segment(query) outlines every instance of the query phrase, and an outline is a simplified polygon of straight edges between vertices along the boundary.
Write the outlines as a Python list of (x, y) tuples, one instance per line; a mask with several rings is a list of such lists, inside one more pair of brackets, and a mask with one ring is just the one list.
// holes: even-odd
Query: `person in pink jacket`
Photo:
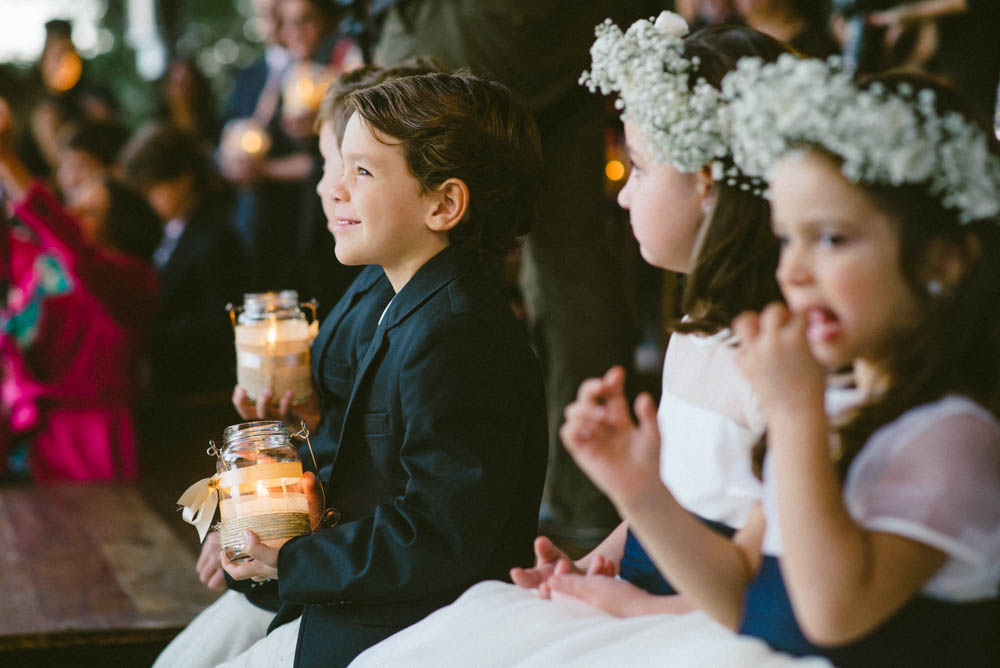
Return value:
[(0, 475), (30, 476), (37, 481), (68, 480), (135, 480), (138, 471), (136, 433), (132, 412), (142, 343), (157, 302), (157, 278), (149, 259), (162, 233), (160, 221), (140, 196), (113, 182), (94, 182), (68, 211), (40, 182), (35, 182), (12, 150), (13, 118), (5, 100), (0, 99), (0, 180), (8, 205), (4, 213), (13, 215), (0, 226), (0, 416)]

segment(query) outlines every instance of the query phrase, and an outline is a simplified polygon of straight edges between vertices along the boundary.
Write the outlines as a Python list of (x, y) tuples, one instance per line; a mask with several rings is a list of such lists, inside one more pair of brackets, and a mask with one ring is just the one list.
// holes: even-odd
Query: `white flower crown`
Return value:
[(688, 33), (688, 26), (681, 16), (664, 10), (655, 20), (637, 20), (624, 33), (608, 19), (595, 28), (596, 39), (591, 48), (592, 68), (581, 75), (580, 82), (592, 92), (600, 90), (603, 95), (618, 93), (617, 107), (642, 129), (650, 145), (652, 157), (660, 163), (668, 163), (685, 172), (695, 172), (730, 155), (728, 134), (720, 119), (721, 93), (701, 78), (689, 86), (690, 74), (699, 66), (698, 58), (684, 58), (683, 36)]
[(935, 107), (936, 97), (931, 89), (915, 90), (905, 83), (890, 91), (878, 82), (863, 90), (856, 86), (851, 72), (841, 67), (839, 59), (824, 61), (800, 59), (786, 53), (767, 65), (757, 58), (745, 58), (723, 80), (722, 89), (727, 102), (724, 111), (731, 134), (733, 159), (743, 173), (768, 179), (781, 156), (798, 146), (819, 146), (842, 159), (842, 174), (850, 181), (898, 186), (906, 184), (925, 185), (931, 195), (948, 208), (956, 210), (962, 223), (1000, 215), (1000, 157), (990, 153), (985, 132), (956, 112), (939, 113)]

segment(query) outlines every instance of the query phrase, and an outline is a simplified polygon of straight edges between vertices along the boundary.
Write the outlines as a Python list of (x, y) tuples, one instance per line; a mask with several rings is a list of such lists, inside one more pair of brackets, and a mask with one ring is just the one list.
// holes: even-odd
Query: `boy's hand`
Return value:
[(560, 430), (560, 435), (567, 449), (584, 472), (620, 506), (627, 505), (627, 499), (660, 485), (659, 470), (659, 456), (660, 442), (655, 405), (649, 393), (640, 394), (635, 403), (635, 411), (639, 421), (637, 426), (632, 420), (624, 392), (625, 373), (621, 367), (615, 366), (599, 379), (590, 379), (581, 384), (576, 401), (566, 407), (566, 421)]
[(265, 388), (255, 402), (250, 400), (245, 389), (238, 385), (234, 389), (232, 397), (232, 404), (243, 420), (282, 420), (288, 423), (293, 432), (300, 421), (304, 421), (311, 433), (317, 428), (321, 420), (321, 413), (318, 398), (314, 392), (306, 401), (293, 406), (293, 394), (291, 390), (286, 391), (276, 406), (272, 405), (273, 393), (272, 388)]
[(257, 582), (274, 579), (278, 577), (277, 565), (279, 549), (287, 539), (281, 542), (278, 546), (274, 547), (261, 543), (258, 537), (253, 531), (244, 530), (244, 550), (252, 558), (236, 563), (231, 562), (222, 550), (218, 551), (219, 558), (223, 569), (235, 580), (251, 579)]
[(736, 362), (753, 387), (761, 403), (762, 410), (770, 419), (775, 411), (784, 410), (798, 413), (805, 409), (812, 409), (818, 400), (821, 406), (826, 382), (826, 374), (811, 352), (806, 336), (807, 323), (804, 314), (792, 313), (782, 303), (769, 304), (759, 315), (748, 311), (734, 319), (732, 329), (741, 342)]
[(315, 531), (319, 529), (324, 511), (324, 498), (320, 489), (320, 484), (314, 473), (310, 471), (306, 471), (303, 475), (302, 480), (304, 493), (307, 499), (311, 531)]
[(200, 581), (206, 585), (211, 591), (222, 591), (226, 586), (224, 574), (218, 555), (220, 551), (220, 537), (218, 531), (210, 531), (206, 537), (196, 564), (196, 568)]

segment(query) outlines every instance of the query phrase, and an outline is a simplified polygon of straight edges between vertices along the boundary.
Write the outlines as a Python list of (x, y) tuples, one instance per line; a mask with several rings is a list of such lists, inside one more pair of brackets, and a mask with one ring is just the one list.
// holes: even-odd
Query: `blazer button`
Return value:
[(324, 511), (321, 521), (322, 528), (330, 528), (336, 526), (339, 522), (341, 518), (341, 513), (335, 508), (330, 507)]

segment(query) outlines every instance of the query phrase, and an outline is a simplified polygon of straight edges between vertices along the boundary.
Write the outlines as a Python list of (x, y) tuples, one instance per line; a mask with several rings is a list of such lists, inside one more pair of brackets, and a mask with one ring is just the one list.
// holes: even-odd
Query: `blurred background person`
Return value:
[[(731, 23), (739, 23), (741, 20), (733, 5), (733, 0), (676, 0), (674, 4), (676, 12), (684, 17), (693, 32), (711, 25), (719, 25)], [(670, 3), (660, 3), (666, 5)]]
[(248, 291), (296, 289), (303, 299), (316, 298), (324, 311), (332, 306), (354, 272), (343, 271), (335, 256), (322, 212), (312, 204), (320, 159), (312, 124), (325, 87), (340, 71), (361, 64), (360, 52), (350, 39), (339, 35), (337, 27), (341, 9), (326, 0), (278, 0), (272, 5), (259, 6), (259, 11), (273, 11), (269, 18), (277, 26), (269, 36), (284, 49), (283, 71), (270, 73), (263, 83), (252, 111), (246, 103), (241, 108), (267, 136), (267, 149), (251, 156), (225, 150), (230, 143), (224, 135), (219, 166), (224, 176), (238, 188), (234, 217), (236, 228), (248, 246), (252, 269)]
[(193, 58), (178, 58), (170, 60), (164, 74), (157, 83), (158, 102), (155, 116), (158, 120), (170, 123), (198, 138), (209, 146), (217, 144), (219, 131), (218, 116), (211, 85)]
[(90, 119), (107, 120), (118, 115), (118, 105), (107, 88), (93, 84), (86, 77), (85, 64), (78, 52), (71, 36), (72, 27), (69, 21), (54, 18), (45, 24), (45, 43), (27, 90), (36, 96), (30, 106), (28, 121), (18, 143), (19, 155), (33, 175), (47, 179), (55, 172), (59, 163), (60, 134), (68, 124)]
[(104, 120), (84, 120), (66, 127), (59, 149), (59, 160), (56, 171), (56, 184), (64, 201), (72, 201), (79, 196), (79, 192), (93, 181), (101, 179), (112, 174), (119, 153), (129, 136), (129, 129), (116, 120)]
[(0, 99), (0, 179), (16, 220), (6, 223), (2, 230), (4, 301), (0, 319), (0, 395), (4, 420), (0, 464), (15, 475), (40, 480), (134, 480), (138, 472), (136, 433), (132, 411), (137, 385), (137, 369), (143, 343), (155, 309), (157, 281), (149, 259), (161, 236), (157, 216), (137, 193), (113, 181), (93, 180), (75, 192), (72, 215), (31, 174), (15, 153), (12, 140), (13, 119), (5, 100)]
[(947, 78), (963, 90), (986, 118), (992, 120), (996, 109), (1000, 68), (1000, 3), (996, 0), (913, 0), (906, 3), (901, 2), (887, 9), (870, 13), (866, 19), (870, 25), (885, 29), (883, 41), (885, 51), (905, 50), (907, 34), (918, 33), (922, 42), (915, 46), (927, 53), (917, 61), (928, 71)]
[(238, 238), (227, 222), (231, 213), (231, 200), (223, 189), (203, 142), (196, 135), (170, 124), (154, 123), (137, 132), (122, 153), (122, 169), (130, 183), (143, 193), (163, 222), (163, 238), (152, 255), (160, 280), (160, 304), (150, 335), (150, 389), (158, 404), (218, 392), (226, 399), (236, 380), (232, 330), (226, 311), (227, 303), (240, 303), (245, 283), (246, 264)]
[(734, 0), (735, 6), (743, 20), (747, 25), (786, 43), (805, 56), (823, 58), (840, 53), (840, 47), (829, 29), (830, 9), (828, 0)]

